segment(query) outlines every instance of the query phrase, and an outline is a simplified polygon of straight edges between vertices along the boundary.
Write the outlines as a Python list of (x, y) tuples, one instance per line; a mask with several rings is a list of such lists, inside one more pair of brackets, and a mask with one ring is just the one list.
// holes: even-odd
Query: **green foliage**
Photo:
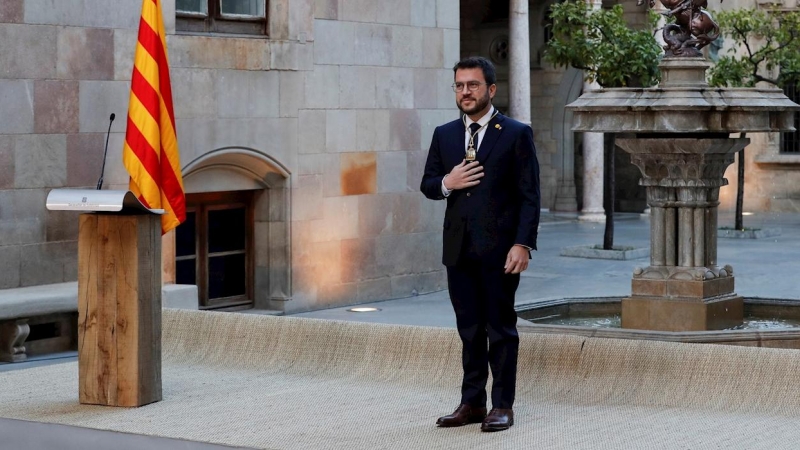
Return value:
[(787, 84), (800, 81), (800, 24), (800, 12), (770, 12), (752, 9), (738, 9), (715, 13), (715, 18), (718, 22), (723, 36), (732, 40), (734, 44), (709, 72), (709, 84), (713, 86), (753, 87), (759, 82), (765, 82), (781, 87)]
[(650, 30), (632, 30), (625, 22), (621, 5), (616, 5), (612, 8), (592, 11), (586, 2), (569, 0), (562, 3), (556, 3), (551, 6), (552, 28), (553, 37), (548, 44), (544, 56), (545, 60), (557, 66), (571, 66), (585, 71), (587, 80), (596, 81), (603, 87), (641, 86), (648, 87), (658, 83), (660, 75), (657, 67), (662, 50), (651, 33), (657, 19), (654, 14), (650, 16)]

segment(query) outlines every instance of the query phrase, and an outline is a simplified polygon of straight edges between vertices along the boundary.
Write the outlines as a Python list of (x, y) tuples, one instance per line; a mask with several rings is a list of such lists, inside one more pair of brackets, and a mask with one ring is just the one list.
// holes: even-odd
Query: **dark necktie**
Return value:
[(476, 152), (479, 146), (479, 141), (478, 130), (482, 127), (476, 122), (469, 125), (470, 133), (473, 137), (473, 143), (476, 150)]

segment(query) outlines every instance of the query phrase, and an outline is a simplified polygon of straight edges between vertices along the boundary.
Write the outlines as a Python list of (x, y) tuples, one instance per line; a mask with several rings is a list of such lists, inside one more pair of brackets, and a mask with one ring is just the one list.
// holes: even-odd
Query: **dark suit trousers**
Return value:
[(462, 359), (464, 373), (461, 403), (481, 407), (486, 405), (486, 387), (488, 376), (488, 367), (491, 367), (493, 379), (492, 390), (492, 406), (496, 408), (511, 408), (514, 401), (519, 340), (516, 325), (517, 317), (514, 307), (515, 292), (519, 284), (520, 275), (504, 274), (504, 268), (496, 263), (490, 265), (480, 259), (468, 256), (461, 257), (457, 265), (447, 267), (448, 285), (451, 301), (456, 315), (458, 331), (463, 344)]

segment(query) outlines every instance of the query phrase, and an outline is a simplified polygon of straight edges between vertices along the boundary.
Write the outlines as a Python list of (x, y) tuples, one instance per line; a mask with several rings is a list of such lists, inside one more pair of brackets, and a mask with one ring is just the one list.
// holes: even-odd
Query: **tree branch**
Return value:
[(762, 76), (754, 72), (753, 77), (756, 83), (761, 82), (766, 82), (771, 84), (775, 86), (778, 86), (779, 84), (777, 79), (772, 79), (765, 77)]
[(736, 26), (733, 27), (742, 38), (741, 40), (747, 51), (749, 59), (753, 59), (752, 58), (754, 54), (747, 39), (747, 36), (744, 35), (743, 31), (739, 30)]

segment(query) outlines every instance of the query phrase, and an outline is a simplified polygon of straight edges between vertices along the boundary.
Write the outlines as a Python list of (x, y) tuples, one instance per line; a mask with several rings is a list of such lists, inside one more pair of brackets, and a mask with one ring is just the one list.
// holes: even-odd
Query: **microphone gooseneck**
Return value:
[(111, 126), (115, 118), (115, 114), (111, 113), (109, 120), (109, 124), (108, 128), (107, 135), (102, 163), (101, 171), (99, 179), (95, 190), (99, 190), (102, 188), (104, 173), (104, 169), (106, 161)]

